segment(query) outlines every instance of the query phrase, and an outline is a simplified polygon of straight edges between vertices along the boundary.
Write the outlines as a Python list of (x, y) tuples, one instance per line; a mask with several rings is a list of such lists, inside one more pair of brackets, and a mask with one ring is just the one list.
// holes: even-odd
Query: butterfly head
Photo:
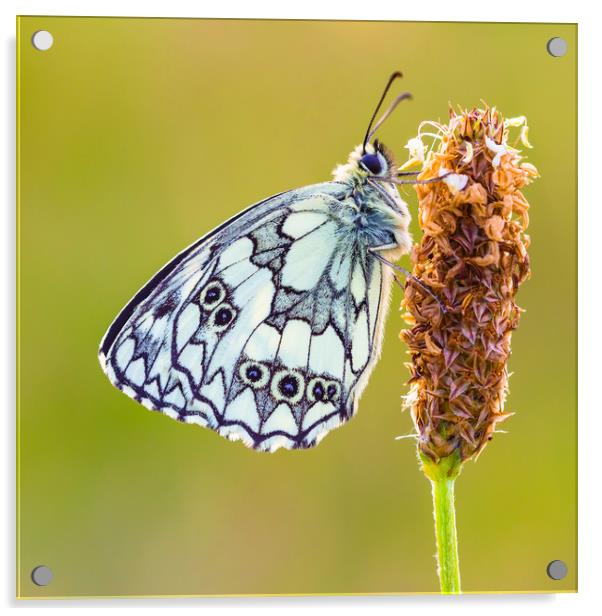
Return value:
[(411, 98), (411, 94), (407, 92), (399, 94), (379, 120), (375, 124), (375, 120), (383, 102), (391, 86), (395, 80), (402, 77), (401, 72), (397, 71), (390, 76), (386, 86), (370, 119), (362, 144), (353, 150), (346, 165), (339, 165), (334, 171), (334, 181), (350, 181), (355, 184), (364, 184), (370, 177), (385, 181), (389, 180), (393, 183), (397, 175), (393, 158), (385, 146), (376, 139), (372, 141), (374, 134), (401, 101)]
[(364, 152), (358, 162), (358, 168), (366, 172), (371, 176), (384, 177), (389, 177), (390, 170), (394, 168), (394, 162), (391, 155), (382, 143), (375, 139), (374, 145), (367, 145)]
[(387, 168), (386, 161), (383, 156), (383, 155), (378, 152), (374, 154), (367, 153), (363, 155), (359, 162), (360, 166), (373, 175), (379, 176), (383, 175)]
[(353, 181), (356, 183), (364, 183), (368, 177), (377, 177), (383, 179), (387, 179), (394, 174), (396, 167), (393, 157), (389, 150), (380, 141), (376, 140), (372, 143), (359, 145), (350, 153), (347, 164), (337, 166), (333, 173), (335, 181)]

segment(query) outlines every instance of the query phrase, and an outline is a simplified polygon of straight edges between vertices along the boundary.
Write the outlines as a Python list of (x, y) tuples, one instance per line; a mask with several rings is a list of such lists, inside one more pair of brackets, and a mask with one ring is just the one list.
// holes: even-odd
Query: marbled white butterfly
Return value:
[(183, 422), (209, 427), (221, 435), (262, 451), (312, 447), (330, 431), (350, 419), (379, 355), (395, 260), (410, 250), (409, 213), (394, 184), (411, 183), (398, 179), (399, 174), (387, 149), (371, 137), (399, 102), (411, 96), (401, 93), (372, 129), (373, 122), (392, 83), (401, 73), (392, 74), (368, 126), (363, 144), (353, 150), (346, 165), (336, 167), (333, 180), (276, 195), (249, 207), (191, 245), (169, 262), (135, 295), (110, 326), (100, 345), (100, 363), (113, 385), (148, 408)]

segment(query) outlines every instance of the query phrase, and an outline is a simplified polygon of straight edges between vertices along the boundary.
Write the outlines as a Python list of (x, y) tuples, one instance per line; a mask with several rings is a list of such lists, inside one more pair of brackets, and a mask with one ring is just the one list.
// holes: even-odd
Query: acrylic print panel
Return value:
[[(576, 26), (552, 24), (414, 23), (21, 17), (18, 21), (18, 181), (19, 245), (18, 596), (28, 598), (60, 597), (384, 593), (439, 593), (431, 487), (418, 464), (417, 446), (427, 471), (466, 459), (454, 489), (462, 592), (560, 592), (576, 590)], [(332, 184), (332, 171), (361, 141), (388, 76), (400, 69), (380, 113), (404, 90), (414, 97), (401, 102), (375, 135), (394, 153), (397, 167), (371, 139)], [(200, 243), (143, 291), (105, 338), (100, 368), (97, 349), (111, 323), (137, 291), (179, 252), (250, 205), (286, 190), (331, 182), (266, 202)], [(391, 311), (383, 318), (382, 357), (374, 363), (377, 315), (381, 275), (390, 279), (393, 269), (373, 255), (396, 261), (423, 282), (392, 287)], [(204, 373), (228, 374), (232, 395), (246, 392), (235, 410), (222, 407), (219, 393), (200, 390)], [(437, 180), (429, 184), (394, 186), (398, 167), (415, 157), (406, 169)], [(340, 282), (337, 309), (331, 292), (340, 272), (356, 263), (367, 269)], [(253, 356), (244, 334), (252, 322), (266, 326)], [(222, 438), (215, 430), (240, 436), (251, 446), (281, 448), (268, 454)], [(52, 33), (52, 46), (36, 50), (31, 39), (39, 30)], [(511, 391), (503, 401), (509, 330), (514, 326), (509, 364)], [(556, 36), (567, 42), (566, 54), (554, 58), (546, 46)], [(151, 392), (149, 357), (165, 351)], [(564, 577), (555, 581), (546, 570), (555, 559), (567, 566)], [(260, 434), (280, 403), (270, 443)], [(298, 361), (310, 335), (315, 347), (311, 362)], [(415, 244), (414, 262), (408, 255), (407, 215)], [(267, 357), (271, 334), (287, 342)], [(527, 240), (520, 190), (530, 205)], [(453, 555), (440, 552), (441, 561), (453, 578)], [(275, 281), (288, 291), (274, 310)], [(305, 312), (282, 307), (294, 299), (305, 300)], [(415, 395), (415, 404), (403, 412), (401, 396)], [(423, 141), (413, 140), (425, 119), (440, 123), (422, 127)], [(450, 511), (440, 490), (439, 518)], [(255, 271), (256, 286), (236, 286)], [(456, 261), (455, 276), (437, 283)], [(356, 415), (346, 423), (364, 383)], [(335, 273), (329, 284), (322, 276), (329, 266)], [(333, 429), (314, 448), (324, 426)], [(261, 262), (260, 247), (275, 251)], [(370, 250), (388, 243), (396, 250)], [(166, 412), (148, 412), (140, 402)], [(402, 317), (413, 313), (416, 327)]]

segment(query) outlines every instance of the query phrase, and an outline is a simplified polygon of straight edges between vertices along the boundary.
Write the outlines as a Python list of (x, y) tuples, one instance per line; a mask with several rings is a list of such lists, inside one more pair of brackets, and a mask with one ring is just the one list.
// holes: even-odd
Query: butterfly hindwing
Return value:
[(101, 344), (100, 360), (113, 384), (149, 408), (160, 411), (180, 421), (206, 426), (229, 438), (263, 450), (306, 447), (316, 444), (328, 431), (350, 418), (379, 350), (384, 306), (389, 286), (381, 266), (350, 233), (340, 212), (349, 196), (346, 184), (330, 182), (278, 195), (248, 209), (190, 247), (168, 264), (139, 292), (116, 319)]

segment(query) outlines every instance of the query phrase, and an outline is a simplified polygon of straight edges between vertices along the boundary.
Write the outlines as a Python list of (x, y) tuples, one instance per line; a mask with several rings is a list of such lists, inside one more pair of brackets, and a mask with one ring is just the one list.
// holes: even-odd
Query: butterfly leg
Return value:
[[(406, 279), (411, 281), (436, 300), (444, 314), (447, 314), (447, 310), (445, 306), (429, 286), (425, 284), (404, 268), (384, 258), (378, 251), (381, 247), (377, 248), (373, 248), (368, 251), (371, 254), (378, 260), (392, 269), (396, 272), (403, 274)], [(405, 287), (394, 273), (394, 279), (403, 291)]]
[[(402, 180), (395, 178), (383, 178), (376, 176), (368, 176), (368, 180), (374, 180), (378, 182), (392, 183), (398, 185), (415, 185), (428, 184), (440, 182), (450, 175), (454, 175), (451, 171), (438, 177), (424, 180), (420, 180), (415, 178), (411, 180)], [(403, 172), (398, 174), (399, 176), (416, 175), (412, 172)]]
[(440, 182), (444, 180), (448, 176), (453, 174), (450, 172), (437, 177), (424, 180), (413, 179), (411, 180), (407, 180), (391, 179), (391, 182), (398, 185), (415, 185), (428, 184)]

